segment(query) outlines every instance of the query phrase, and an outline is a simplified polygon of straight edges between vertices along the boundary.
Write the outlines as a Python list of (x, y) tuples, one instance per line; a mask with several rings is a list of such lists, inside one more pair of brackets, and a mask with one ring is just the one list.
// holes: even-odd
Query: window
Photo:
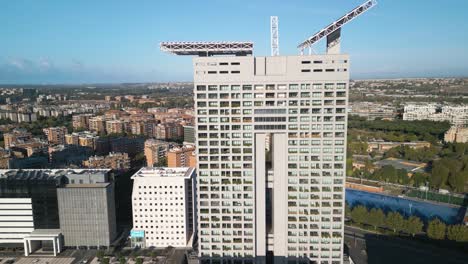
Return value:
[(208, 74), (216, 74), (218, 72), (214, 71), (208, 71)]
[(231, 65), (240, 65), (240, 62), (231, 62)]
[(240, 74), (240, 71), (231, 71), (231, 74)]
[(310, 64), (312, 62), (310, 61), (302, 61), (302, 64)]
[(311, 72), (311, 70), (309, 69), (302, 69), (301, 72)]

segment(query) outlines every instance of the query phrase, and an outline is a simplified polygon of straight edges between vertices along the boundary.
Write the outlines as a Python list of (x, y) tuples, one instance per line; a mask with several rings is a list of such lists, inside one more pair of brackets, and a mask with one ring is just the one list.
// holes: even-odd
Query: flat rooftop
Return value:
[(225, 41), (223, 42), (164, 42), (160, 43), (160, 48), (162, 51), (177, 55), (191, 55), (202, 56), (225, 55), (231, 55), (242, 56), (251, 55), (253, 52), (253, 42), (247, 42), (237, 41), (229, 42)]
[(5, 178), (5, 179), (26, 180), (42, 180), (57, 179), (63, 176), (78, 175), (83, 175), (104, 174), (108, 173), (111, 169), (0, 169), (0, 179)]
[(103, 188), (107, 187), (110, 183), (93, 183), (91, 184), (67, 184), (63, 187), (68, 188)]
[(167, 168), (169, 167), (144, 167), (134, 174), (131, 178), (133, 179), (147, 177), (176, 177), (191, 178), (193, 173), (194, 173), (195, 168), (189, 167)]

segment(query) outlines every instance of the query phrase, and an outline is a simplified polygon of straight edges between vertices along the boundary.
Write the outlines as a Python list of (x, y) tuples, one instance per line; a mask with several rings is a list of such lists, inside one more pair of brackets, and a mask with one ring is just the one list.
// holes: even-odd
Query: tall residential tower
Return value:
[(162, 50), (178, 55), (199, 55), (193, 59), (196, 125), (198, 221), (199, 256), (202, 263), (303, 263), (338, 264), (343, 262), (344, 210), (347, 112), (349, 77), (349, 57), (340, 53), (340, 27), (376, 4), (371, 0), (352, 11), (298, 46), (301, 53), (322, 38), (327, 37), (327, 53), (322, 55), (252, 57), (253, 42), (170, 42), (161, 44)]

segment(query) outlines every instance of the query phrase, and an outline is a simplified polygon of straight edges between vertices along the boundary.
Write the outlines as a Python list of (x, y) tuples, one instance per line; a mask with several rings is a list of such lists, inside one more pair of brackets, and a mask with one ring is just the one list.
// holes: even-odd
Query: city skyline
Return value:
[[(279, 15), (280, 41), (280, 55), (298, 55), (296, 47), (299, 42), (336, 19), (362, 1), (333, 0), (314, 3), (303, 1), (269, 3), (265, 1), (226, 3), (215, 3), (208, 0), (207, 4), (143, 2), (139, 6), (121, 2), (79, 3), (74, 4), (49, 1), (40, 4), (22, 1), (4, 3), (0, 15), (0, 22), (7, 26), (0, 28), (0, 33), (4, 38), (1, 44), (0, 65), (0, 83), (9, 84), (61, 83), (89, 83), (187, 81), (192, 79), (191, 60), (187, 58), (176, 58), (158, 51), (158, 42), (170, 40), (247, 40), (255, 42), (255, 56), (269, 55), (269, 15)], [(455, 0), (450, 6), (434, 1), (379, 1), (379, 6), (360, 19), (349, 24), (343, 32), (345, 39), (342, 45), (343, 51), (350, 54), (353, 61), (351, 75), (352, 79), (373, 78), (434, 77), (464, 76), (468, 68), (468, 55), (463, 46), (468, 37), (463, 11), (468, 4), (460, 0)], [(315, 49), (321, 54), (324, 46), (323, 41)], [(458, 26), (458, 30), (446, 30)]]

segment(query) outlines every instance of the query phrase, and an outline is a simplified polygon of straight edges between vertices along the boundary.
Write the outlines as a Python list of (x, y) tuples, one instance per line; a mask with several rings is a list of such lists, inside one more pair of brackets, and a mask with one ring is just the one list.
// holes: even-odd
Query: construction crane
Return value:
[(272, 16), (270, 17), (271, 27), (271, 56), (279, 56), (279, 34), (278, 21), (278, 17), (276, 16)]
[(315, 43), (322, 39), (322, 38), (327, 37), (327, 54), (336, 54), (340, 53), (340, 45), (341, 27), (349, 22), (367, 11), (378, 4), (376, 0), (369, 0), (354, 9), (331, 24), (319, 31), (315, 34), (310, 37), (306, 40), (299, 44), (297, 48), (299, 49), (301, 54), (303, 54), (305, 49), (309, 48), (309, 53), (311, 53), (312, 47)]

